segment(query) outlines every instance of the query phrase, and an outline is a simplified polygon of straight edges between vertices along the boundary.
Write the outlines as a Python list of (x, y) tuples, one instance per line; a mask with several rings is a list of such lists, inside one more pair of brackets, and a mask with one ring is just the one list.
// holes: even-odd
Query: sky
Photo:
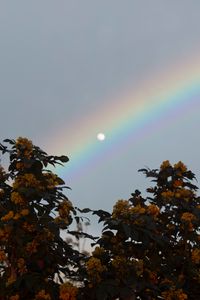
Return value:
[[(40, 0), (28, 1), (24, 0), (12, 1), (1, 0), (0, 5), (0, 117), (1, 141), (5, 138), (27, 137), (51, 155), (68, 155), (70, 162), (64, 167), (55, 170), (73, 190), (66, 192), (73, 203), (81, 208), (88, 207), (95, 209), (111, 210), (117, 199), (127, 199), (136, 188), (143, 191), (152, 184), (137, 170), (144, 167), (158, 168), (162, 161), (168, 159), (173, 163), (182, 160), (196, 175), (200, 181), (199, 154), (200, 143), (199, 136), (200, 98), (200, 20), (199, 15), (200, 1), (172, 0), (165, 1), (157, 0), (103, 0), (99, 1), (89, 0)], [(106, 135), (105, 141), (98, 141), (96, 137), (100, 131)]]

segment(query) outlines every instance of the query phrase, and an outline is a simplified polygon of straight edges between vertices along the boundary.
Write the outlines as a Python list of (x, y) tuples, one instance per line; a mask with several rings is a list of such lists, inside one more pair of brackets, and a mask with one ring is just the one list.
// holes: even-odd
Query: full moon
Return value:
[(105, 140), (105, 134), (103, 133), (99, 133), (97, 134), (97, 138), (100, 142), (101, 141)]

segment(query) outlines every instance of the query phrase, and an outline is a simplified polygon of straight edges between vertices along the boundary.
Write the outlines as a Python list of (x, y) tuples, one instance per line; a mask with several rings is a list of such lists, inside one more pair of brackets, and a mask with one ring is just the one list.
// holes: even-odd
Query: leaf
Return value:
[(54, 156), (54, 159), (57, 160), (61, 161), (61, 162), (65, 163), (69, 161), (69, 158), (67, 156), (61, 155), (63, 156)]
[(81, 223), (80, 222), (80, 217), (76, 216), (75, 219), (77, 224)]
[(63, 280), (62, 275), (61, 277), (59, 273), (57, 274), (59, 279), (62, 284), (63, 284), (64, 281)]
[(143, 169), (139, 169), (138, 172), (141, 172), (146, 173), (148, 170), (145, 168), (141, 168)]
[(40, 205), (35, 203), (34, 202), (34, 206), (38, 212), (38, 216), (42, 216), (45, 212), (46, 209)]
[(106, 211), (100, 209), (100, 210), (93, 211), (93, 213), (91, 214), (99, 216), (99, 222), (101, 222), (111, 217), (111, 214)]
[(103, 235), (105, 236), (112, 237), (114, 236), (114, 233), (112, 231), (108, 230), (109, 231), (103, 231)]
[(80, 209), (76, 207), (75, 208), (79, 210), (77, 211), (80, 211), (82, 213), (88, 213), (92, 211), (92, 210), (88, 208)]
[(69, 161), (69, 158), (66, 156), (63, 155), (58, 158), (64, 163)]
[(10, 143), (12, 145), (16, 144), (15, 143), (15, 140), (8, 139), (4, 139), (3, 142)]
[(1, 144), (0, 145), (0, 150), (2, 151), (2, 155), (3, 154), (7, 152), (9, 152), (9, 150), (7, 150), (7, 147)]

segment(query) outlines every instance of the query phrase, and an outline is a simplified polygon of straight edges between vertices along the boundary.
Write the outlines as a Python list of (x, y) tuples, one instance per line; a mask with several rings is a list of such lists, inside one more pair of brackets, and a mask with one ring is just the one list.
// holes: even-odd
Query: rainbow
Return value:
[[(104, 107), (99, 106), (95, 111), (90, 112), (75, 124), (66, 124), (66, 128), (56, 130), (46, 142), (48, 152), (52, 151), (57, 155), (65, 154), (69, 156), (70, 161), (65, 168), (60, 167), (57, 171), (61, 177), (78, 178), (84, 175), (92, 167), (104, 160), (109, 159), (116, 149), (123, 151), (123, 148), (132, 143), (136, 143), (147, 136), (156, 131), (162, 131), (163, 127), (187, 115), (190, 110), (200, 108), (200, 63), (198, 55), (193, 58), (187, 61), (181, 61), (170, 67), (166, 71), (159, 72), (150, 78), (142, 81), (136, 89), (128, 88), (126, 92), (120, 92), (117, 97), (112, 97)], [(100, 142), (95, 138), (99, 131), (104, 132), (107, 138), (104, 142)]]

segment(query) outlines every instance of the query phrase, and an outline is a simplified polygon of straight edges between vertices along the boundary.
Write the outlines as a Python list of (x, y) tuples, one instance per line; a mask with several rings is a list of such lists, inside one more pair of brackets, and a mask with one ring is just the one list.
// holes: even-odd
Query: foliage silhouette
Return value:
[(102, 211), (94, 212), (104, 222), (104, 226), (101, 238), (97, 241), (96, 248), (86, 264), (88, 279), (88, 285), (85, 293), (88, 299), (162, 299), (173, 300), (198, 299), (200, 295), (200, 199), (196, 194), (197, 188), (192, 182), (196, 177), (181, 161), (173, 166), (168, 161), (164, 161), (158, 170), (143, 169), (139, 170), (152, 179), (154, 186), (146, 190), (151, 195), (143, 198), (137, 189), (129, 200), (119, 200), (114, 206), (111, 216)]
[(75, 296), (77, 293), (77, 288), (67, 283), (63, 283), (63, 279), (70, 279), (70, 282), (83, 280), (81, 272), (84, 258), (83, 254), (73, 248), (72, 245), (62, 239), (61, 234), (61, 230), (65, 230), (69, 235), (75, 236), (76, 231), (69, 233), (69, 227), (75, 217), (77, 217), (77, 212), (63, 192), (65, 182), (51, 171), (44, 169), (50, 165), (55, 166), (69, 160), (66, 156), (49, 156), (38, 147), (34, 146), (31, 141), (25, 138), (18, 138), (17, 141), (7, 139), (3, 142), (9, 143), (10, 147), (0, 144), (0, 150), (4, 153), (9, 154), (10, 160), (9, 168), (7, 174), (1, 166), (0, 173), (0, 285), (0, 299), (6, 300), (9, 299), (13, 300), (21, 299), (25, 300), (38, 299), (67, 299), (69, 293)]
[[(9, 167), (7, 173), (1, 166), (0, 171), (0, 300), (107, 300), (162, 299), (171, 300), (198, 299), (200, 287), (200, 199), (196, 194), (197, 188), (194, 182), (195, 176), (182, 162), (172, 165), (168, 161), (164, 161), (158, 169), (143, 169), (139, 170), (152, 180), (152, 187), (147, 189), (148, 195), (143, 197), (138, 189), (134, 191), (129, 200), (118, 200), (114, 206), (111, 213), (101, 209), (97, 210), (75, 208), (63, 192), (66, 187), (63, 180), (46, 168), (69, 161), (66, 156), (50, 156), (26, 138), (19, 138), (15, 141), (7, 139), (0, 146), (1, 154), (8, 154), (10, 159)], [(88, 233), (82, 231), (83, 214), (93, 213), (103, 225), (102, 233), (98, 240)], [(80, 238), (93, 240), (93, 253), (80, 252), (75, 241)], [(63, 229), (68, 236), (67, 240), (63, 240), (61, 233)], [(73, 230), (70, 226), (74, 221), (78, 226), (78, 230)]]

